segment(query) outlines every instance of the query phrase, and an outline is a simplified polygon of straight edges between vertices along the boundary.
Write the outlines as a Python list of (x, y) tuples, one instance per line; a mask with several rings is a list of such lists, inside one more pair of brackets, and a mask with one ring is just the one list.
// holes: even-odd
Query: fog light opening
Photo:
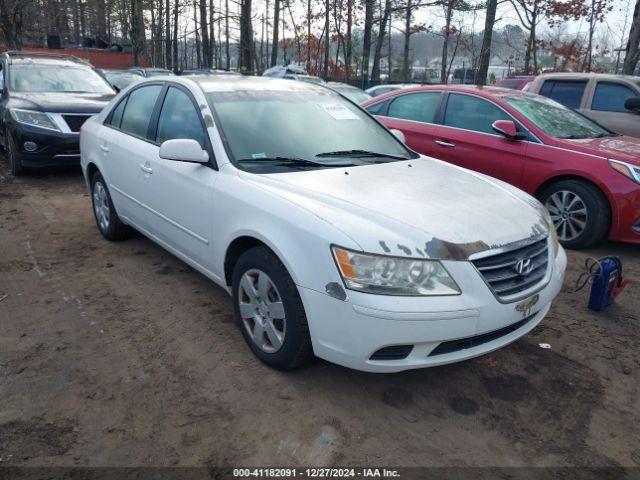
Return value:
[(25, 141), (23, 145), (23, 149), (27, 152), (34, 152), (37, 150), (38, 146), (35, 142), (31, 141)]

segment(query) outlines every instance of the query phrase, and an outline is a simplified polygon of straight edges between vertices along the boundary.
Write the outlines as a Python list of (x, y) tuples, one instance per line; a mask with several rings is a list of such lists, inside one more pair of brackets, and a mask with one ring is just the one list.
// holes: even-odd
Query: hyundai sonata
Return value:
[(567, 260), (547, 211), (535, 199), (507, 184), (413, 152), (394, 134), (353, 103), (323, 85), (255, 77), (192, 76), (151, 79), (132, 86), (118, 95), (101, 114), (84, 123), (81, 136), (82, 168), (91, 193), (98, 229), (108, 240), (121, 240), (132, 226), (204, 274), (231, 294), (237, 324), (253, 353), (272, 368), (292, 369), (314, 356), (363, 371), (386, 372), (444, 364), (477, 356), (501, 347), (525, 335), (544, 318), (562, 283)]

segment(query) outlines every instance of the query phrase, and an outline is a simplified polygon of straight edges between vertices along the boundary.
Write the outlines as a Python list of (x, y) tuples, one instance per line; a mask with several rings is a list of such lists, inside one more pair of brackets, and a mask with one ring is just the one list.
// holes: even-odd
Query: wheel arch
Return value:
[(261, 246), (266, 248), (270, 251), (285, 265), (286, 265), (282, 258), (266, 241), (251, 234), (243, 234), (243, 235), (236, 237), (229, 245), (226, 250), (224, 258), (224, 281), (227, 286), (231, 286), (232, 282), (233, 271), (237, 262), (244, 253), (253, 248)]
[(615, 208), (615, 203), (612, 198), (609, 191), (599, 182), (581, 175), (567, 173), (553, 176), (544, 181), (534, 192), (534, 196), (539, 200), (544, 191), (557, 182), (570, 180), (577, 181), (590, 185), (602, 194), (606, 200), (610, 215), (609, 233), (617, 221), (617, 212)]

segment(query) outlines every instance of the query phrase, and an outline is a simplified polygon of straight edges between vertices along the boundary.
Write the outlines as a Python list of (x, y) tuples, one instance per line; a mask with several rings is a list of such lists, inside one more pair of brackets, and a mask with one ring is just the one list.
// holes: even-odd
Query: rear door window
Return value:
[(592, 110), (616, 112), (629, 112), (624, 106), (626, 100), (630, 98), (640, 96), (640, 94), (636, 92), (628, 86), (614, 82), (598, 82), (595, 91), (591, 107)]
[(413, 93), (400, 96), (392, 100), (387, 111), (387, 117), (416, 121), (426, 123), (434, 123), (441, 96), (441, 92), (425, 92), (421, 93)]
[(139, 137), (146, 138), (151, 117), (158, 97), (163, 87), (160, 85), (151, 85), (136, 89), (130, 93), (122, 117), (120, 129), (128, 133)]
[(587, 80), (546, 80), (540, 90), (540, 94), (550, 98), (570, 108), (576, 109), (580, 108), (581, 101), (587, 84)]
[(498, 120), (513, 120), (506, 112), (494, 104), (481, 98), (469, 95), (457, 94), (450, 94), (448, 98), (444, 121), (444, 125), (461, 129), (496, 135), (492, 128), (492, 124)]
[(114, 126), (112, 127), (120, 128), (123, 114), (127, 102), (127, 98), (121, 100), (115, 109), (114, 109), (108, 124)]

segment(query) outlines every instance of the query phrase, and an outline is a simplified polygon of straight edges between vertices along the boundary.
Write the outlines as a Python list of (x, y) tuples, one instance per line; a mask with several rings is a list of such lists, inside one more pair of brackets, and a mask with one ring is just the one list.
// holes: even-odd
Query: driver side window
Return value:
[(156, 137), (156, 142), (160, 144), (167, 140), (174, 139), (192, 139), (197, 141), (203, 149), (206, 148), (205, 141), (205, 131), (202, 124), (199, 113), (196, 109), (190, 97), (183, 91), (174, 87), (170, 87), (166, 94), (159, 118)]
[(447, 103), (444, 125), (461, 129), (489, 134), (496, 135), (492, 128), (492, 124), (496, 121), (501, 120), (513, 120), (510, 116), (500, 108), (488, 101), (481, 98), (469, 95), (457, 94), (450, 94)]

